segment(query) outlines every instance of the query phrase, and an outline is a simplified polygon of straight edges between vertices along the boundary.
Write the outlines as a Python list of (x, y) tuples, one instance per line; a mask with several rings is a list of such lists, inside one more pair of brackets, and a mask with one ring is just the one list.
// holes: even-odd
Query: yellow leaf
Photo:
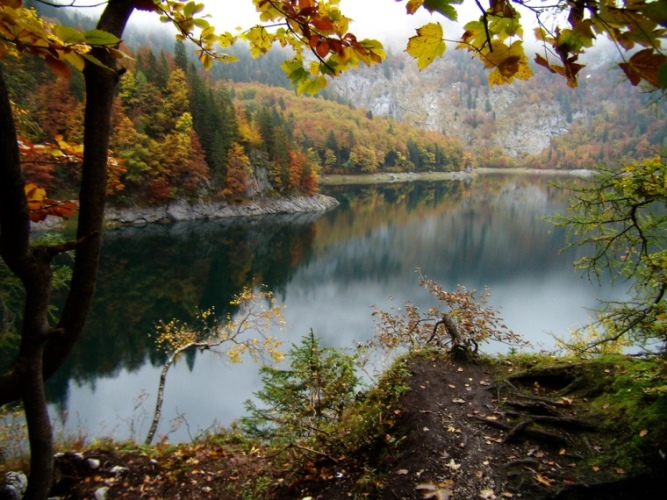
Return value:
[(639, 436), (643, 438), (644, 437), (648, 434), (648, 430), (646, 429), (642, 429), (639, 434)]
[(64, 55), (65, 60), (72, 65), (75, 69), (79, 71), (83, 71), (85, 63), (85, 59), (77, 53), (73, 52), (69, 52)]
[(25, 191), (26, 197), (29, 202), (42, 202), (46, 196), (46, 193), (45, 189), (39, 187), (33, 183), (26, 183), (25, 187)]
[(536, 473), (535, 478), (537, 482), (547, 487), (551, 487), (552, 484), (550, 480), (542, 475), (538, 473)]
[(418, 69), (423, 69), (432, 63), (435, 58), (442, 56), (446, 49), (446, 45), (443, 40), (443, 31), (440, 23), (430, 23), (418, 29), (417, 30), (417, 35), (410, 38), (406, 50), (413, 58), (417, 59)]

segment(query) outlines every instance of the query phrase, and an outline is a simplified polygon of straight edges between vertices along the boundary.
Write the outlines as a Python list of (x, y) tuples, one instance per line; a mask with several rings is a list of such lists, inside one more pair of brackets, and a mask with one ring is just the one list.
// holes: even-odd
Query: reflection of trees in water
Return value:
[[(121, 369), (138, 370), (146, 361), (160, 366), (165, 356), (156, 350), (150, 334), (158, 320), (176, 317), (187, 322), (195, 308), (214, 307), (219, 315), (230, 313), (229, 300), (245, 286), (265, 284), (280, 299), (299, 268), (300, 285), (315, 287), (323, 283), (371, 281), (381, 283), (407, 275), (411, 288), (417, 266), (442, 283), (459, 283), (462, 276), (478, 278), (481, 283), (492, 284), (493, 280), (513, 273), (520, 268), (535, 273), (546, 272), (541, 255), (555, 253), (565, 244), (561, 232), (548, 232), (539, 217), (559, 205), (546, 178), (527, 179), (523, 177), (494, 175), (476, 178), (471, 187), (462, 182), (418, 182), (369, 186), (349, 186), (325, 189), (342, 203), (340, 207), (323, 215), (302, 215), (126, 228), (106, 233), (94, 306), (86, 331), (66, 364), (49, 382), (49, 398), (66, 407), (68, 380), (95, 384), (96, 377), (117, 375)], [(191, 368), (195, 360), (195, 352), (187, 360)], [(369, 305), (382, 297), (367, 297)]]
[[(339, 236), (321, 259), (320, 273), (310, 268), (305, 281), (332, 280), (344, 283), (366, 279), (383, 283), (391, 276), (413, 272), (418, 267), (444, 283), (458, 283), (465, 278), (483, 284), (507, 278), (518, 272), (539, 275), (550, 272), (554, 265), (563, 265), (556, 256), (565, 245), (564, 232), (554, 230), (543, 220), (544, 216), (564, 207), (567, 197), (566, 192), (553, 186), (553, 178), (541, 176), (494, 175), (476, 177), (470, 190), (461, 182), (424, 182), (356, 187), (358, 199), (347, 193), (349, 202), (338, 209), (338, 219), (322, 219), (318, 223), (320, 233), (333, 233)], [(368, 204), (362, 207), (359, 199), (373, 200), (375, 211)], [(546, 264), (543, 255), (555, 256)], [(348, 225), (346, 234), (343, 238), (344, 223)], [(572, 256), (561, 257), (571, 260)]]
[[(148, 361), (154, 365), (161, 365), (165, 359), (165, 354), (157, 350), (150, 334), (160, 319), (169, 320), (176, 317), (184, 321), (191, 321), (194, 310), (214, 307), (218, 315), (234, 314), (235, 310), (228, 303), (243, 287), (264, 285), (277, 295), (283, 294), (296, 266), (309, 257), (315, 235), (312, 218), (282, 216), (244, 222), (237, 219), (228, 223), (196, 223), (144, 228), (128, 228), (107, 232), (104, 243), (94, 306), (85, 332), (65, 365), (49, 382), (49, 399), (66, 406), (68, 380), (93, 384), (96, 378), (102, 376), (114, 377), (121, 370), (136, 371)], [(187, 360), (190, 367), (194, 364), (194, 352)]]

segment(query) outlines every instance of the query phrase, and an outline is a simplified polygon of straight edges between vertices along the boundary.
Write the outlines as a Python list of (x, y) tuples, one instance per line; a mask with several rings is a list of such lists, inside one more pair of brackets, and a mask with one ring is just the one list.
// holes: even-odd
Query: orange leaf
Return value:
[(333, 23), (329, 20), (328, 19), (316, 18), (311, 21), (311, 24), (316, 28), (321, 31), (327, 32), (331, 31), (335, 28), (334, 27)]
[(69, 78), (71, 74), (69, 67), (62, 61), (48, 55), (45, 59), (47, 66), (57, 75)]
[(644, 437), (648, 434), (648, 430), (646, 429), (642, 429), (639, 434), (639, 436), (643, 438)]
[(498, 70), (504, 77), (509, 78), (515, 75), (519, 68), (520, 56), (509, 56), (502, 61), (498, 66)]
[(326, 57), (329, 53), (330, 52), (330, 48), (328, 42), (325, 40), (323, 41), (317, 45), (316, 50), (317, 54), (322, 58)]
[(655, 87), (659, 87), (658, 79), (660, 66), (667, 61), (667, 57), (661, 54), (653, 52), (653, 49), (644, 49), (634, 54), (627, 63), (623, 63), (619, 65), (633, 85), (636, 86), (641, 78), (645, 79), (649, 83)]

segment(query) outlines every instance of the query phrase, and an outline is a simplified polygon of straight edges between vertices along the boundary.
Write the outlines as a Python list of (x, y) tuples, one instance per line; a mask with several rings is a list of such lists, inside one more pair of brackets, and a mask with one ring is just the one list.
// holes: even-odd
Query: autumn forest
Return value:
[[(212, 72), (204, 72), (183, 44), (160, 38), (137, 38), (128, 32), (135, 45), (124, 49), (133, 57), (126, 60), (115, 99), (109, 165), (108, 195), (115, 205), (140, 202), (157, 205), (175, 199), (209, 197), (235, 202), (271, 191), (281, 194), (316, 193), (320, 174), (354, 174), (382, 172), (458, 171), (479, 166), (498, 168), (522, 167), (568, 169), (587, 168), (599, 163), (651, 156), (662, 146), (667, 120), (651, 102), (651, 94), (629, 93), (628, 84), (612, 87), (605, 81), (584, 81), (578, 90), (562, 89), (562, 82), (537, 72), (538, 82), (517, 83), (512, 89), (520, 96), (516, 114), (537, 101), (554, 100), (570, 126), (569, 132), (553, 139), (550, 146), (537, 155), (516, 157), (494, 142), (496, 130), (513, 126), (510, 116), (503, 116), (491, 106), (483, 66), (468, 62), (464, 54), (456, 54), (446, 65), (447, 82), (455, 82), (459, 102), (451, 122), (458, 122), (458, 135), (446, 126), (440, 132), (420, 129), (408, 119), (402, 121), (378, 116), (329, 89), (313, 97), (295, 94), (280, 71), (281, 53), (274, 51), (258, 63), (239, 47), (233, 50), (241, 62), (216, 66)], [(76, 71), (69, 77), (55, 75), (39, 60), (7, 58), (8, 82), (18, 118), (26, 179), (60, 196), (70, 195), (80, 165), (84, 98), (83, 77)], [(391, 85), (392, 76), (407, 68), (403, 57), (391, 54), (381, 67), (371, 69), (384, 85)], [(594, 96), (604, 94), (604, 108)], [(420, 92), (424, 89), (414, 88), (405, 92)], [(85, 17), (74, 20), (85, 25)]]

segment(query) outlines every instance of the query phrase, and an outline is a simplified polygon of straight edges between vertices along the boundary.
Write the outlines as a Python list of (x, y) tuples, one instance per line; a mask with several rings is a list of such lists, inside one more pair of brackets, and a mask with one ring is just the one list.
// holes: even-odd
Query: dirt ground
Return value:
[[(483, 499), (506, 498), (630, 499), (659, 497), (660, 480), (654, 476), (632, 476), (620, 467), (596, 465), (596, 457), (605, 453), (605, 441), (594, 419), (579, 417), (587, 413), (585, 400), (580, 401), (559, 395), (563, 381), (543, 377), (513, 378), (512, 365), (491, 368), (487, 365), (471, 363), (460, 364), (425, 358), (415, 358), (408, 363), (410, 389), (387, 411), (388, 425), (386, 435), (376, 437), (375, 444), (340, 458), (325, 457), (307, 463), (302, 469), (292, 470), (276, 456), (266, 456), (261, 450), (251, 449), (242, 453), (228, 443), (211, 440), (205, 444), (181, 448), (164, 448), (156, 459), (137, 451), (88, 451), (85, 455), (65, 454), (57, 459), (58, 486), (52, 494), (65, 498), (132, 498), (158, 498), (179, 499), (218, 498), (339, 499), (352, 498), (405, 499)], [(496, 383), (499, 369), (509, 379)]]

